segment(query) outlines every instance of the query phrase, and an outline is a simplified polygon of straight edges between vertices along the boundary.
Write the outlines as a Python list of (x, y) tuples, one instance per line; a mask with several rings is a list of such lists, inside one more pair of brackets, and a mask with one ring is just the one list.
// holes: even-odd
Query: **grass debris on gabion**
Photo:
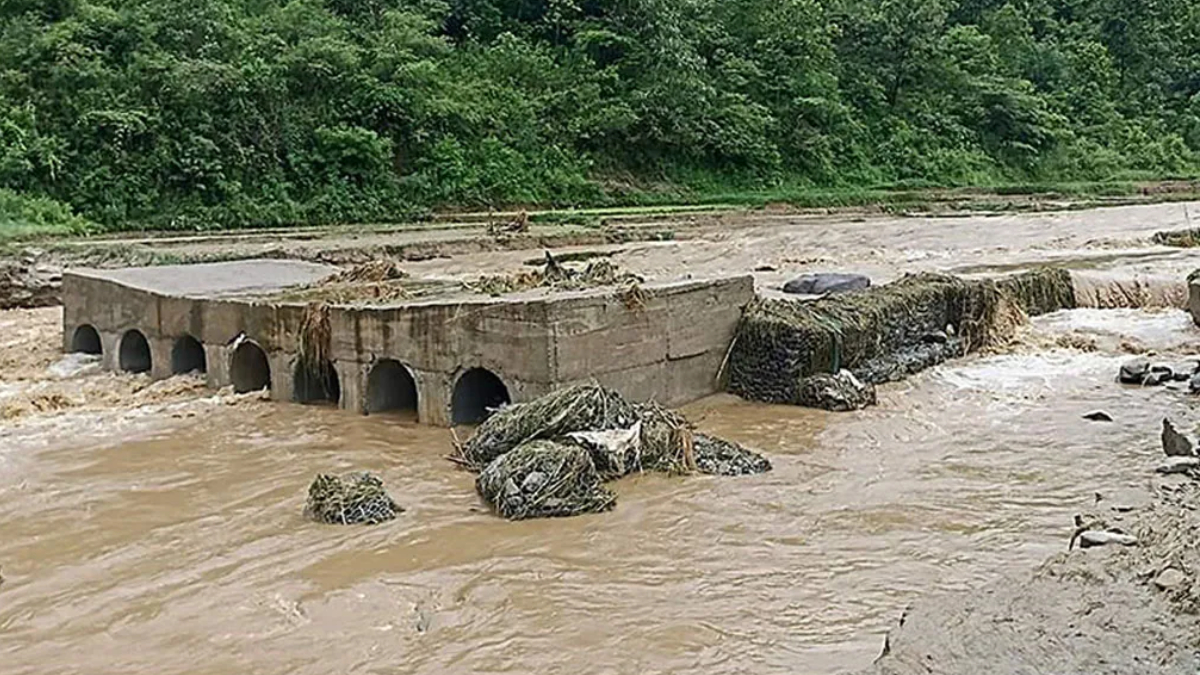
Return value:
[(535, 518), (565, 517), (607, 511), (616, 504), (616, 496), (605, 487), (588, 451), (576, 445), (545, 440), (535, 440), (518, 446), (493, 460), (478, 476), (476, 483), (480, 495), (502, 517), (512, 520)]
[(478, 471), (517, 446), (531, 440), (560, 438), (572, 432), (628, 429), (638, 421), (638, 414), (634, 407), (617, 393), (595, 384), (583, 384), (555, 391), (530, 402), (506, 406), (495, 413), (479, 427), (461, 449), (463, 463)]
[(561, 389), (533, 401), (503, 408), (481, 425), (460, 451), (456, 461), (481, 473), (477, 482), (477, 490), (500, 515), (513, 519), (573, 515), (609, 509), (615, 504), (615, 496), (600, 486), (602, 482), (645, 471), (681, 474), (747, 475), (772, 470), (769, 460), (740, 446), (696, 433), (684, 417), (655, 403), (630, 404), (621, 395), (594, 383)]
[(377, 524), (394, 519), (404, 509), (393, 501), (384, 488), (382, 480), (367, 472), (339, 475), (319, 474), (310, 485), (304, 515), (319, 522), (330, 524)]
[(1074, 293), (1069, 274), (1061, 270), (1038, 270), (1001, 280), (970, 280), (939, 274), (910, 275), (889, 284), (812, 301), (761, 299), (748, 306), (730, 351), (728, 366), (729, 390), (746, 398), (774, 403), (799, 404), (806, 377), (849, 370), (865, 383), (874, 384), (896, 380), (951, 358), (1006, 342), (1027, 312), (1040, 313), (1074, 305)]
[(1070, 271), (1064, 268), (1041, 267), (1036, 269), (996, 280), (999, 290), (1016, 301), (1028, 316), (1037, 316), (1065, 309), (1073, 309), (1078, 306)]

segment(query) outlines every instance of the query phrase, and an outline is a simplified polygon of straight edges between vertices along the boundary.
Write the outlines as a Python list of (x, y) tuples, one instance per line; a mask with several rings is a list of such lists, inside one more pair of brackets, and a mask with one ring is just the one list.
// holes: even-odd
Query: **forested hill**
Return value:
[(416, 208), (599, 203), (626, 198), (648, 186), (671, 184), (709, 191), (772, 186), (960, 185), (1191, 174), (1200, 163), (1200, 2), (1189, 0), (376, 0), (0, 0), (0, 204), (55, 206), (53, 199), (98, 224), (179, 227), (393, 219)]

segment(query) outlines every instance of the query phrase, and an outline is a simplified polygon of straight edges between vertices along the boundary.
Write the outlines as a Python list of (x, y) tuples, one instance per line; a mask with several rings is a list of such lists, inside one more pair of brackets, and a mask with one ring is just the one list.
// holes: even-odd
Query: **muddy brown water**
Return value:
[[(136, 404), (82, 401), (58, 411), (24, 412), (0, 425), (0, 671), (17, 675), (72, 673), (322, 674), (335, 673), (836, 673), (865, 667), (879, 653), (884, 633), (911, 600), (930, 590), (967, 589), (1033, 565), (1066, 547), (1072, 515), (1102, 500), (1137, 499), (1157, 458), (1157, 434), (1163, 413), (1189, 421), (1191, 408), (1182, 390), (1127, 388), (1112, 382), (1129, 338), (1174, 360), (1193, 350), (1200, 333), (1179, 310), (1077, 310), (1041, 318), (1010, 353), (970, 357), (883, 389), (879, 408), (847, 415), (754, 404), (719, 395), (685, 409), (702, 429), (763, 450), (776, 465), (773, 473), (743, 479), (636, 477), (616, 483), (620, 504), (612, 513), (564, 520), (506, 523), (489, 514), (473, 492), (473, 477), (448, 464), (449, 434), (390, 416), (370, 416), (179, 388), (155, 391), (121, 380), (121, 391), (143, 391)], [(406, 511), (397, 521), (374, 528), (338, 528), (309, 523), (301, 517), (305, 489), (315, 472), (363, 469), (379, 473)], [(0, 378), (0, 404), (31, 392), (95, 389), (110, 375), (83, 374), (48, 384), (24, 372), (20, 379)], [(1050, 347), (1065, 332), (1094, 337), (1100, 350), (1090, 353)], [(1087, 422), (1082, 415), (1100, 407), (1117, 417), (1112, 424)]]

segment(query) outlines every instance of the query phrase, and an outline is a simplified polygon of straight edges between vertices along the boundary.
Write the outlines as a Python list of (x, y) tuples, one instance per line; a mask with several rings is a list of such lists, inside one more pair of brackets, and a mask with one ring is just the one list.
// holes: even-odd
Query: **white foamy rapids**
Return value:
[(101, 356), (97, 355), (81, 353), (71, 353), (66, 355), (47, 369), (48, 374), (55, 379), (62, 380), (101, 372)]
[(1098, 345), (1102, 350), (1117, 351), (1122, 340), (1131, 340), (1147, 350), (1168, 351), (1200, 347), (1200, 332), (1187, 312), (1180, 310), (1098, 309), (1078, 309), (1060, 311), (1034, 318), (1031, 323), (1035, 331), (1052, 335), (1065, 334), (1085, 335), (1096, 339)]
[(1006, 394), (1035, 394), (1062, 388), (1062, 381), (1076, 379), (1081, 384), (1112, 380), (1125, 357), (1095, 353), (1084, 353), (1066, 350), (1057, 350), (1041, 353), (995, 355), (936, 369), (931, 377), (956, 389), (985, 392), (1002, 392)]

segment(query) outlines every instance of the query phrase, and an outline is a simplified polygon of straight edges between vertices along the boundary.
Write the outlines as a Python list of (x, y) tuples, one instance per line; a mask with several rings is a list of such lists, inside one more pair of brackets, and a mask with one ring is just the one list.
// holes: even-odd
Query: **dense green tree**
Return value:
[(1200, 4), (1186, 0), (0, 0), (0, 186), (7, 204), (34, 204), (22, 212), (51, 215), (69, 209), (105, 226), (201, 227), (397, 219), (430, 207), (494, 207), (523, 204), (571, 205), (619, 200), (650, 185), (742, 189), (774, 185), (991, 184), (1028, 180), (1086, 180), (1194, 174), (1200, 166)]

